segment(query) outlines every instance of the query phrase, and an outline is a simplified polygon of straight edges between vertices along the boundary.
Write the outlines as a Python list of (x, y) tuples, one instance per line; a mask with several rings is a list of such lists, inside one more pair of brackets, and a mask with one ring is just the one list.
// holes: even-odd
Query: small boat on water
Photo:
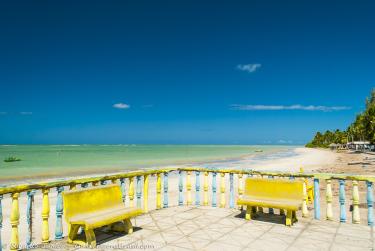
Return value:
[(256, 152), (263, 152), (263, 150), (259, 149), (257, 150), (254, 151)]
[(5, 157), (4, 162), (12, 162), (21, 161), (21, 159), (13, 156), (11, 156), (6, 158)]

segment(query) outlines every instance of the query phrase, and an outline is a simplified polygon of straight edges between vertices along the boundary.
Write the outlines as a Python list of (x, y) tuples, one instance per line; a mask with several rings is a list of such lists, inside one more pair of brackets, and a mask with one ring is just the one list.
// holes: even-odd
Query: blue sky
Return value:
[(319, 130), (344, 129), (364, 107), (364, 102), (375, 82), (375, 3), (371, 1), (140, 1), (2, 1), (0, 9), (0, 144), (145, 143), (180, 144), (275, 144), (279, 143), (304, 144)]

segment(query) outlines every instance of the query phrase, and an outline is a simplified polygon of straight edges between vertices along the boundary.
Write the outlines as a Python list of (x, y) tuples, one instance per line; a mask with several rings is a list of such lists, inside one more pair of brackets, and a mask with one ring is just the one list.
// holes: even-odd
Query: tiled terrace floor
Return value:
[[(282, 224), (283, 220), (281, 216), (260, 215), (257, 220), (245, 221), (239, 210), (205, 207), (171, 207), (171, 208), (154, 211), (139, 217), (132, 221), (135, 227), (134, 233), (130, 235), (114, 234), (107, 233), (103, 230), (97, 232), (98, 250), (104, 250), (212, 250), (216, 251), (227, 250), (233, 251), (238, 250), (270, 250), (274, 251), (289, 250), (375, 250), (374, 241), (374, 233), (371, 227), (346, 223), (331, 222), (323, 220), (320, 221), (299, 217), (299, 222), (292, 227), (287, 227)], [(88, 250), (68, 245), (65, 240), (58, 242), (54, 241), (50, 243), (61, 250)], [(49, 250), (56, 250), (50, 246)]]

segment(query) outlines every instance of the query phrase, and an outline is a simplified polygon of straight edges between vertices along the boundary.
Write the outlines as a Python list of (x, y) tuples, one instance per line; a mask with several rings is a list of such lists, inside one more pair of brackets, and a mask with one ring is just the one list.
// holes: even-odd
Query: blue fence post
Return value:
[(368, 224), (369, 226), (373, 226), (374, 225), (373, 216), (373, 202), (374, 204), (373, 197), (373, 187), (372, 189), (373, 183), (369, 181), (366, 182), (367, 186), (367, 195), (368, 213)]
[(62, 192), (64, 189), (64, 187), (58, 187), (56, 188), (57, 192), (56, 211), (56, 216), (55, 235), (55, 239), (58, 240), (62, 239), (63, 235), (63, 227), (62, 223), (63, 209), (63, 205)]
[(136, 189), (137, 205), (138, 208), (141, 208), (142, 207), (142, 203), (141, 198), (142, 194), (141, 181), (141, 176), (137, 176), (136, 179), (137, 182), (136, 187), (137, 185)]
[(32, 226), (32, 209), (34, 201), (34, 196), (36, 192), (35, 190), (32, 190), (27, 192), (27, 207), (26, 216), (28, 228), (26, 239), (26, 246), (29, 247), (31, 246), (32, 242), (32, 233), (33, 235)]
[(216, 193), (217, 189), (216, 178), (217, 173), (215, 172), (213, 172), (212, 175), (212, 206), (215, 207), (217, 206), (217, 198)]
[[(273, 208), (269, 208), (269, 214), (274, 214), (274, 209)], [(273, 179), (275, 178), (271, 175), (269, 175), (268, 177), (269, 179)]]
[(163, 206), (164, 208), (168, 208), (168, 172), (165, 172), (163, 177), (164, 193)]
[(2, 251), (2, 241), (1, 237), (2, 225), (3, 220), (2, 209), (2, 203), (3, 195), (0, 195), (0, 251)]
[(181, 206), (183, 205), (183, 177), (182, 170), (179, 170), (179, 194), (178, 205)]
[(339, 194), (340, 212), (340, 222), (346, 222), (346, 217), (345, 200), (345, 180), (339, 180)]
[(320, 219), (320, 195), (319, 184), (319, 180), (318, 178), (314, 178), (314, 218), (316, 219)]
[(103, 180), (101, 181), (100, 182), (101, 185), (106, 185), (107, 183), (107, 181), (105, 180)]
[(198, 171), (196, 171), (196, 196), (195, 205), (198, 206), (200, 205), (200, 172)]
[(233, 175), (234, 177), (233, 173), (231, 173), (229, 174), (230, 182), (230, 199), (229, 204), (230, 208), (234, 208), (234, 179)]
[(83, 188), (87, 188), (88, 187), (88, 183), (82, 183), (81, 186)]
[(122, 197), (123, 202), (125, 203), (126, 199), (126, 187), (125, 180), (124, 178), (120, 178), (120, 182)]

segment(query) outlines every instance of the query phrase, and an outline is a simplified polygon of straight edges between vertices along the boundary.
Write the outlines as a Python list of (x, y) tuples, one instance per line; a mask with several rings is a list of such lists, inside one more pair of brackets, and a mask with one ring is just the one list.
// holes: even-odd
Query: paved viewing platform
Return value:
[[(254, 220), (246, 221), (238, 209), (217, 208), (209, 207), (195, 207), (181, 206), (152, 211), (132, 220), (134, 227), (134, 233), (130, 235), (109, 232), (104, 229), (96, 230), (98, 245), (96, 250), (213, 250), (217, 251), (226, 250), (272, 250), (276, 251), (287, 250), (368, 250), (375, 250), (374, 241), (375, 237), (373, 228), (365, 225), (356, 225), (349, 223), (342, 223), (334, 221), (320, 221), (307, 218), (298, 217), (299, 222), (291, 227), (286, 227), (282, 216), (276, 214), (272, 215), (264, 214)], [(67, 244), (66, 237), (61, 241), (53, 241), (45, 246), (43, 250), (86, 250), (88, 249)]]

